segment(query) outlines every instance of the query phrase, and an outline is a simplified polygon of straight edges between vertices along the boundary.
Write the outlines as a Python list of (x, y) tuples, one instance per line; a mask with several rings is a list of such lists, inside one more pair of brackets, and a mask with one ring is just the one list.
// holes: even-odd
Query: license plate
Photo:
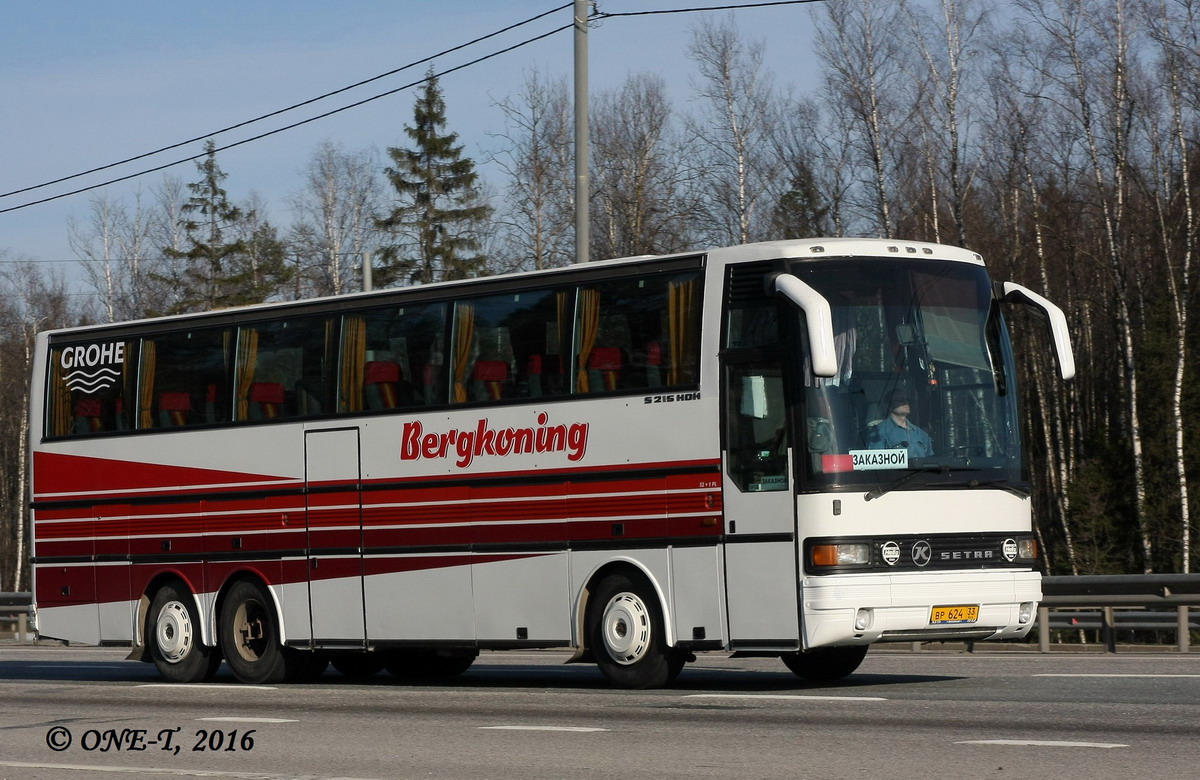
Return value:
[(961, 624), (977, 623), (980, 609), (978, 605), (949, 605), (947, 606), (935, 606), (931, 609), (930, 620), (930, 625)]

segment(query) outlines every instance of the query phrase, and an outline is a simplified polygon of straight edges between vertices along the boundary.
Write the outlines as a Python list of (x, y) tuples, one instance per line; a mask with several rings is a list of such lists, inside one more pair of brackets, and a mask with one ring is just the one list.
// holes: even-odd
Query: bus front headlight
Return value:
[(814, 544), (810, 551), (811, 561), (814, 566), (821, 567), (853, 565), (868, 565), (871, 561), (871, 550), (870, 545), (863, 543)]

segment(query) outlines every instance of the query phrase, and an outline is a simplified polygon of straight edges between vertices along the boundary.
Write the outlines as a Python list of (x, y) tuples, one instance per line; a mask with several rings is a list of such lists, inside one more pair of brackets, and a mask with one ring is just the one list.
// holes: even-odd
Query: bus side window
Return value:
[(789, 443), (787, 436), (786, 409), (781, 368), (778, 363), (767, 361), (728, 366), (726, 380), (727, 407), (725, 411), (726, 430), (727, 466), (730, 478), (744, 492), (761, 492), (787, 489), (787, 459)]
[(607, 281), (586, 285), (579, 290), (576, 323), (576, 393), (653, 390), (665, 386), (688, 386), (699, 381), (698, 361), (700, 330), (701, 282), (699, 272), (690, 272), (669, 277), (661, 276)]
[(565, 290), (537, 289), (465, 300), (455, 305), (451, 355), (452, 399), (455, 403), (485, 402), (556, 395), (565, 392), (563, 337), (569, 331), (570, 295)]
[(137, 341), (107, 342), (92, 347), (92, 356), (88, 357), (88, 345), (57, 346), (50, 352), (50, 375), (47, 387), (45, 430), (47, 436), (83, 436), (121, 431), (130, 429), (129, 413), (134, 407), (132, 400), (136, 394)]
[(335, 375), (331, 367), (336, 323), (332, 317), (299, 317), (245, 325), (239, 328), (237, 353), (236, 420), (265, 420), (319, 415), (331, 410), (332, 381)]
[(343, 316), (339, 373), (338, 412), (347, 413), (412, 408), (445, 402), (445, 372), (443, 352), (446, 306), (442, 303), (424, 303), (357, 312)]
[(232, 342), (232, 331), (222, 328), (208, 328), (153, 336), (142, 340), (137, 422), (138, 429), (171, 428), (230, 421), (230, 361)]

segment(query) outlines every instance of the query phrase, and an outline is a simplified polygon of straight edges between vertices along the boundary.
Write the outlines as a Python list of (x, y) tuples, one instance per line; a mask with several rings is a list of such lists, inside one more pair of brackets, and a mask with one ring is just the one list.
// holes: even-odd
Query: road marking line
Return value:
[[(221, 778), (231, 778), (235, 780), (324, 780), (325, 776), (312, 775), (278, 774), (267, 772), (244, 772), (178, 768), (160, 768), (152, 767), (85, 765), (37, 763), (9, 761), (0, 761), (0, 767), (21, 768), (55, 771), (71, 771), (102, 772), (143, 776), (152, 775)], [(337, 780), (374, 780), (370, 778), (340, 778)]]
[(75, 664), (47, 663), (36, 663), (37, 669), (76, 669), (102, 667), (118, 667), (127, 666), (126, 662), (120, 661), (114, 662), (82, 662)]
[(818, 695), (787, 695), (765, 694), (689, 694), (682, 698), (690, 698), (743, 699), (807, 700), (822, 701), (888, 701), (882, 697), (865, 697)]
[(199, 718), (198, 721), (217, 722), (244, 723), (266, 723), (270, 724), (289, 723), (300, 722), (295, 719), (290, 719), (259, 717), (209, 717), (207, 718)]
[(568, 732), (590, 733), (591, 732), (606, 732), (611, 730), (606, 728), (582, 727), (540, 726), (498, 725), (500, 726), (491, 726), (477, 727), (481, 730), (498, 730), (531, 731)]
[(1139, 677), (1167, 677), (1200, 678), (1200, 674), (1088, 674), (1080, 672), (1081, 673), (1043, 674), (1033, 674), (1033, 677)]
[(178, 689), (189, 688), (209, 690), (244, 690), (251, 691), (276, 690), (276, 687), (233, 684), (222, 684), (200, 683), (189, 684), (181, 683), (150, 683), (148, 684), (140, 684), (134, 687), (147, 688), (161, 688)]
[(1126, 744), (1065, 741), (996, 739), (994, 740), (971, 740), (955, 742), (954, 744), (1017, 746), (1065, 747), (1075, 747), (1108, 749), (1130, 747)]

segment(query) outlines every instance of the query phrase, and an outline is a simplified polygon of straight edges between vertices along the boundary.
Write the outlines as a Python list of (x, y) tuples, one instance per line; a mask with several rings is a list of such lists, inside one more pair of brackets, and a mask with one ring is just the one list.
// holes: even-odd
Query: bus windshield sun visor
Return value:
[(1003, 285), (1004, 300), (1026, 304), (1045, 316), (1049, 325), (1050, 335), (1058, 361), (1060, 373), (1063, 380), (1069, 380), (1075, 376), (1075, 366), (1066, 317), (1059, 307), (1042, 296), (1016, 283), (1006, 281)]
[(820, 377), (834, 377), (838, 372), (831, 309), (828, 301), (816, 290), (795, 276), (781, 273), (768, 281), (768, 290), (784, 296), (804, 312), (807, 324), (807, 332), (813, 373)]

